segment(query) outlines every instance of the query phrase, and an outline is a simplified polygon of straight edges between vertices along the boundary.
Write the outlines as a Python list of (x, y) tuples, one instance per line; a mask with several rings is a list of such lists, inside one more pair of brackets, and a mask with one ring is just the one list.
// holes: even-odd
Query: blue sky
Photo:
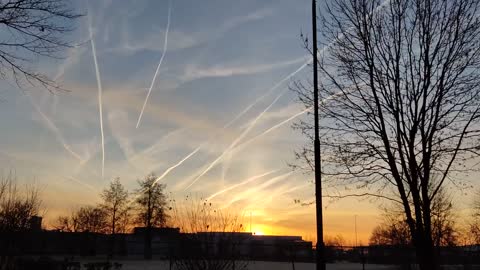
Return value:
[[(310, 60), (300, 38), (301, 31), (308, 33), (310, 28), (310, 0), (240, 1), (212, 0), (103, 1), (75, 1), (76, 9), (86, 15), (78, 20), (76, 29), (69, 38), (78, 45), (67, 50), (63, 60), (40, 59), (34, 66), (55, 78), (69, 91), (52, 94), (39, 87), (20, 90), (5, 82), (1, 83), (0, 122), (4, 128), (0, 134), (0, 162), (4, 173), (14, 169), (21, 181), (35, 181), (42, 187), (47, 218), (99, 200), (98, 192), (115, 177), (120, 177), (123, 184), (131, 190), (136, 189), (136, 180), (151, 172), (161, 175), (170, 170), (160, 182), (167, 183), (167, 190), (179, 198), (191, 193), (206, 197), (228, 189), (212, 198), (215, 203), (253, 213), (253, 229), (259, 232), (299, 234), (311, 239), (314, 235), (314, 208), (295, 205), (293, 199), (313, 200), (313, 187), (307, 175), (291, 171), (287, 164), (294, 159), (293, 151), (304, 143), (304, 138), (290, 128), (293, 121), (303, 116), (303, 107), (295, 101), (295, 95), (287, 89), (293, 80), (308, 80), (311, 70), (308, 66), (289, 78)], [(325, 214), (327, 235), (341, 234), (352, 240), (354, 215), (357, 214), (359, 236), (365, 243), (377, 216), (377, 207), (369, 202), (351, 199), (328, 205)], [(99, 93), (90, 38), (90, 29), (95, 43), (98, 66), (102, 87), (102, 113), (104, 136), (104, 173), (102, 177), (102, 143), (99, 108)], [(155, 72), (163, 53), (164, 58), (138, 127), (136, 125)], [(171, 5), (167, 47), (164, 51), (169, 9)], [(253, 104), (251, 108), (237, 119), (240, 113)]]

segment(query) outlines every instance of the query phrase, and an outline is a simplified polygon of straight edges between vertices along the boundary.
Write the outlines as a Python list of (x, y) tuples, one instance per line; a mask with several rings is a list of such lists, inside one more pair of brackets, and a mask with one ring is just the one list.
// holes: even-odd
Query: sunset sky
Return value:
[[(75, 30), (69, 38), (78, 45), (65, 52), (65, 58), (60, 60), (39, 59), (35, 67), (55, 78), (69, 91), (53, 94), (39, 87), (20, 90), (15, 86), (2, 81), (0, 91), (0, 167), (4, 175), (13, 170), (22, 182), (35, 182), (41, 187), (47, 224), (57, 215), (83, 205), (93, 204), (100, 200), (98, 194), (116, 176), (130, 191), (136, 189), (136, 181), (151, 172), (165, 176), (161, 181), (174, 198), (182, 198), (189, 194), (211, 199), (217, 206), (242, 210), (248, 217), (252, 212), (252, 230), (257, 233), (301, 235), (312, 241), (315, 235), (314, 205), (302, 206), (293, 202), (296, 198), (308, 203), (315, 197), (312, 176), (290, 170), (288, 164), (294, 162), (294, 151), (304, 144), (305, 138), (290, 128), (293, 122), (305, 116), (303, 107), (288, 88), (296, 80), (310, 81), (309, 55), (302, 46), (301, 33), (310, 33), (310, 0), (227, 0), (171, 0), (171, 7), (168, 0), (105, 1), (75, 1), (75, 8), (85, 16), (79, 19)], [(379, 200), (345, 199), (333, 202), (325, 200), (325, 234), (331, 236), (340, 234), (353, 245), (356, 215), (359, 242), (366, 244), (371, 230), (380, 219)], [(102, 90), (101, 101), (103, 115), (99, 114), (99, 89), (92, 46), (94, 44)], [(459, 212), (469, 211), (470, 193), (456, 204)], [(144, 102), (152, 84), (149, 100)], [(102, 151), (102, 125), (104, 146)]]

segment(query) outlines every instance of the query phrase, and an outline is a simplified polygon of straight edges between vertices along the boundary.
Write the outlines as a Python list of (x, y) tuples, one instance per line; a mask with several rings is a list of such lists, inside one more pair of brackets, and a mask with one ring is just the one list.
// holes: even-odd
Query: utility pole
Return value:
[(252, 234), (252, 211), (250, 211), (250, 231)]
[(357, 231), (357, 215), (354, 216), (355, 220), (354, 218), (355, 228), (355, 245), (357, 248), (358, 244)]
[(318, 62), (317, 27), (316, 0), (312, 0), (312, 25), (313, 47), (313, 73), (314, 95), (314, 127), (315, 131), (314, 142), (315, 175), (315, 187), (316, 209), (317, 242), (316, 251), (316, 270), (325, 270), (324, 246), (323, 237), (323, 219), (322, 198), (321, 175), (321, 170), (319, 130), (319, 108), (318, 85)]

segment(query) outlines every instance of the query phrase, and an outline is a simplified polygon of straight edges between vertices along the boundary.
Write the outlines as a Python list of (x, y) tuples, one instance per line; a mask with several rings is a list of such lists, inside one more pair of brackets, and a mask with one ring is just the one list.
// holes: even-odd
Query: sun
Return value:
[(256, 225), (258, 226), (254, 226), (251, 231), (252, 231), (252, 234), (257, 235), (267, 235), (268, 233), (268, 228), (263, 227), (265, 226)]

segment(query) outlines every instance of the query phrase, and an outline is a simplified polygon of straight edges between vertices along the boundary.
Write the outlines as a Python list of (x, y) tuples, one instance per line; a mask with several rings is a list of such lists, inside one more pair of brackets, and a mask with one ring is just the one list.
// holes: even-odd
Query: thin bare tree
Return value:
[[(322, 151), (325, 176), (336, 186), (347, 186), (339, 197), (369, 195), (400, 203), (416, 250), (416, 255), (420, 269), (439, 269), (435, 257), (432, 227), (432, 203), (442, 187), (448, 182), (459, 185), (458, 176), (472, 170), (473, 161), (480, 154), (480, 71), (480, 21), (478, 17), (479, 0), (333, 0), (324, 5), (321, 32), (323, 39), (328, 46), (321, 54), (319, 65), (321, 75), (320, 90), (323, 100), (321, 104)], [(297, 82), (293, 88), (307, 108), (313, 105), (311, 87), (308, 83)], [(312, 150), (310, 143), (296, 155), (307, 163), (303, 168), (312, 169)], [(313, 132), (313, 122), (299, 121), (295, 126), (311, 139)], [(353, 189), (362, 191), (354, 194)]]
[(109, 222), (107, 218), (107, 215), (105, 211), (102, 207), (94, 206), (85, 206), (77, 210), (72, 217), (74, 217), (74, 221), (76, 224), (76, 231), (79, 232), (104, 233), (108, 233), (108, 226)]
[(61, 52), (67, 48), (72, 46), (72, 42), (68, 41), (67, 34), (73, 30), (73, 22), (81, 15), (74, 11), (69, 0), (6, 0), (0, 2), (0, 79), (9, 80), (15, 82), (18, 86), (22, 87), (26, 84), (33, 85), (41, 85), (50, 90), (60, 89), (59, 87), (53, 80), (43, 73), (34, 70), (34, 63), (41, 57), (57, 58), (62, 57)]
[(39, 195), (39, 189), (33, 185), (27, 185), (23, 189), (18, 186), (16, 176), (10, 173), (7, 177), (3, 177), (0, 181), (0, 232), (20, 232), (30, 230), (31, 221), (32, 217), (39, 215), (41, 208), (41, 199)]
[(480, 244), (480, 191), (477, 191), (474, 198), (472, 206), (473, 206), (472, 219), (472, 221), (470, 222), (467, 234), (470, 236), (466, 239), (468, 243), (477, 245)]
[(180, 228), (181, 232), (185, 234), (185, 240), (181, 247), (181, 255), (177, 258), (171, 258), (172, 264), (176, 269), (183, 270), (217, 269), (219, 270), (238, 269), (247, 269), (249, 263), (241, 253), (241, 241), (236, 233), (243, 232), (242, 216), (236, 212), (229, 209), (219, 209), (209, 201), (187, 196), (180, 203), (172, 199), (171, 220), (172, 226)]
[[(119, 178), (115, 178), (106, 189), (102, 190), (101, 197), (103, 200), (101, 206), (105, 211), (109, 220), (108, 228), (111, 234), (119, 233), (119, 227), (124, 228), (126, 226), (122, 226), (125, 222), (127, 223), (129, 222), (122, 219), (129, 217), (127, 213), (129, 211), (128, 198), (128, 192), (121, 183)], [(121, 233), (125, 233), (125, 231), (120, 231)]]
[(167, 213), (167, 198), (164, 191), (166, 186), (165, 184), (155, 183), (158, 177), (153, 173), (151, 173), (142, 180), (137, 181), (140, 187), (136, 190), (137, 196), (135, 201), (137, 208), (137, 223), (145, 227), (146, 228), (145, 237), (145, 244), (144, 255), (146, 259), (151, 259), (152, 254), (151, 247), (151, 232), (153, 227), (164, 227), (167, 221), (168, 216)]

